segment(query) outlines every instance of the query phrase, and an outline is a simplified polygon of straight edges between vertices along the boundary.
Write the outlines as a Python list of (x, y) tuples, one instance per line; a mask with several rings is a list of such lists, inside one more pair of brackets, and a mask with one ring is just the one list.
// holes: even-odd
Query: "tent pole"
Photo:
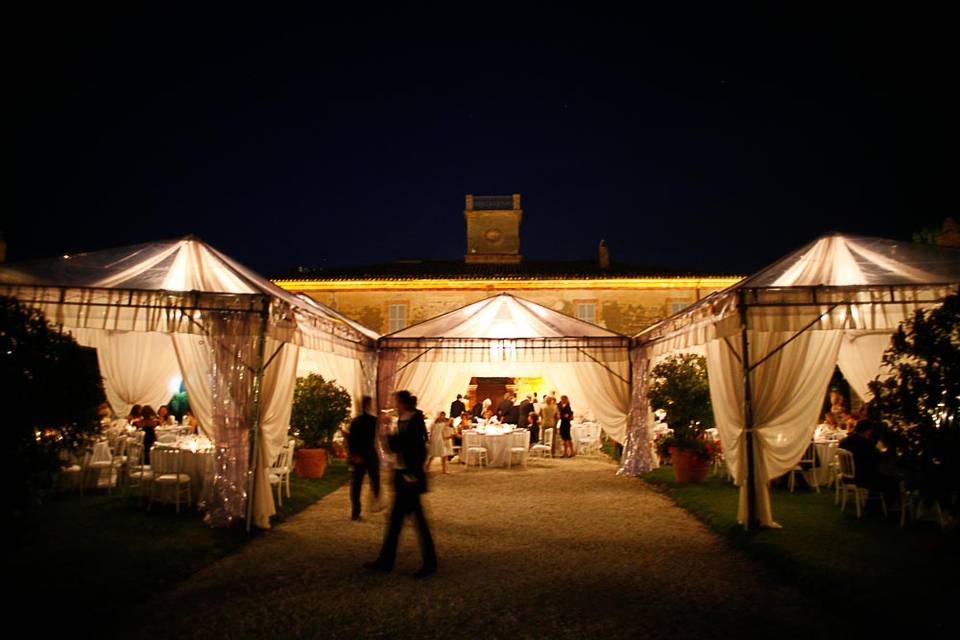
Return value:
[(270, 298), (265, 296), (263, 300), (263, 307), (260, 314), (260, 325), (258, 337), (256, 366), (253, 384), (253, 404), (250, 431), (251, 444), (248, 448), (251, 458), (248, 464), (248, 485), (246, 511), (246, 531), (250, 533), (252, 526), (253, 512), (259, 451), (259, 431), (261, 412), (261, 394), (263, 378), (266, 346), (265, 340), (270, 307)]
[(749, 362), (748, 317), (745, 291), (741, 289), (738, 293), (738, 307), (741, 324), (741, 345), (742, 349), (741, 362), (741, 368), (743, 372), (744, 398), (744, 424), (746, 451), (746, 468), (745, 481), (747, 485), (747, 517), (744, 523), (744, 528), (748, 530), (756, 527), (756, 499), (754, 445), (753, 441), (754, 435), (754, 420), (752, 404), (752, 391), (750, 377), (751, 369)]

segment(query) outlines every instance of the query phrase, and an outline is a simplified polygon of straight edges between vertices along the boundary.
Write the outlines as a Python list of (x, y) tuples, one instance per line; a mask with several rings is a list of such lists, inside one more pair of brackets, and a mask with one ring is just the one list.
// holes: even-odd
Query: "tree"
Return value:
[(99, 430), (98, 406), (104, 401), (104, 391), (95, 358), (69, 335), (62, 333), (50, 325), (40, 311), (26, 307), (13, 298), (0, 296), (0, 383), (9, 402), (4, 404), (5, 414), (2, 432), (5, 460), (4, 468), (8, 476), (5, 486), (13, 495), (14, 509), (36, 503), (53, 483), (63, 452), (75, 452)]
[(872, 382), (871, 387), (874, 397), (870, 411), (889, 422), (889, 442), (894, 446), (899, 462), (923, 492), (939, 494), (960, 490), (960, 427), (957, 420), (960, 407), (960, 293), (946, 297), (941, 307), (930, 310), (919, 310), (899, 327), (883, 357), (883, 363), (890, 373), (885, 379)]
[(352, 402), (349, 393), (334, 381), (327, 381), (319, 374), (312, 374), (297, 379), (290, 422), (296, 434), (303, 442), (305, 448), (319, 448), (329, 444), (333, 435), (350, 416)]

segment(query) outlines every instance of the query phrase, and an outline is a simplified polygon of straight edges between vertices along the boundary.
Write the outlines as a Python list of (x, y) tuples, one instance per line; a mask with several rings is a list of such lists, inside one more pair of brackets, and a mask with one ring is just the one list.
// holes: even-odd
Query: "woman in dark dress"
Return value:
[(159, 425), (159, 419), (156, 413), (150, 405), (143, 406), (141, 415), (139, 419), (135, 424), (136, 427), (144, 432), (143, 446), (144, 448), (144, 464), (149, 464), (150, 450), (156, 440), (155, 428)]
[(528, 419), (528, 428), (530, 431), (530, 442), (531, 446), (539, 442), (539, 417), (536, 412), (532, 411), (528, 414), (527, 421)]
[(562, 395), (558, 406), (560, 422), (560, 434), (563, 444), (564, 451), (562, 457), (566, 458), (574, 456), (571, 433), (572, 420), (574, 415), (567, 396)]

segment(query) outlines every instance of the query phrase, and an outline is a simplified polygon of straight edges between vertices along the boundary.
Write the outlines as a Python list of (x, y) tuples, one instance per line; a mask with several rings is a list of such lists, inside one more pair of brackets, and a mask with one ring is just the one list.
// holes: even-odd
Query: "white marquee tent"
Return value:
[(568, 396), (576, 413), (591, 412), (610, 437), (621, 442), (626, 430), (626, 416), (629, 400), (629, 338), (506, 293), (502, 293), (385, 336), (379, 340), (378, 397), (382, 405), (387, 403), (394, 390), (407, 389), (419, 397), (419, 407), (429, 412), (445, 411), (454, 397), (467, 389), (471, 377), (543, 377), (550, 387)]
[(881, 359), (893, 331), (916, 310), (937, 305), (960, 284), (960, 251), (927, 245), (834, 234), (820, 238), (734, 286), (711, 295), (678, 314), (636, 335), (633, 355), (635, 383), (628, 442), (621, 473), (634, 474), (649, 470), (650, 414), (643, 387), (651, 367), (657, 360), (682, 351), (706, 355), (715, 420), (731, 473), (741, 489), (738, 518), (744, 525), (774, 526), (767, 483), (796, 465), (811, 439), (834, 366), (838, 365), (857, 394), (869, 400), (868, 383), (882, 372)]
[(161, 405), (171, 396), (171, 381), (182, 378), (201, 429), (216, 445), (216, 473), (207, 503), (208, 516), (216, 524), (246, 516), (247, 523), (266, 528), (275, 510), (266, 470), (286, 440), (296, 376), (315, 371), (344, 385), (355, 399), (373, 389), (376, 334), (318, 303), (291, 295), (192, 236), (177, 240), (163, 241), (0, 267), (0, 293), (42, 310), (48, 319), (75, 335), (79, 343), (96, 348), (109, 402), (119, 415), (125, 415), (133, 404)]

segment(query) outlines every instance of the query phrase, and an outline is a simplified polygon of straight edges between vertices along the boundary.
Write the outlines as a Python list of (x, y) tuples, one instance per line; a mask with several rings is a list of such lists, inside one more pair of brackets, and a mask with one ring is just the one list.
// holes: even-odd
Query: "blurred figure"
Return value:
[(126, 418), (131, 425), (136, 426), (136, 422), (140, 419), (142, 411), (141, 405), (135, 403), (131, 408)]
[(150, 405), (145, 405), (140, 412), (140, 417), (135, 424), (136, 427), (144, 432), (144, 440), (143, 440), (145, 464), (149, 463), (150, 453), (150, 449), (156, 441), (155, 429), (159, 424), (159, 420), (156, 413)]
[(536, 412), (530, 411), (527, 416), (527, 427), (530, 431), (530, 444), (531, 446), (538, 443), (539, 439), (539, 417)]
[(192, 434), (198, 434), (198, 422), (191, 409), (187, 409), (183, 416), (182, 424), (189, 427)]
[[(548, 429), (556, 429), (559, 414), (555, 400), (552, 396), (546, 396), (543, 404), (539, 413), (540, 417), (540, 426), (545, 431)], [(556, 448), (559, 438), (555, 434), (553, 440), (551, 456), (556, 456)]]
[(161, 405), (157, 411), (157, 417), (160, 425), (162, 426), (173, 425), (174, 423), (173, 417), (170, 413), (167, 405)]
[(400, 391), (395, 394), (398, 418), (397, 431), (388, 437), (388, 446), (396, 455), (396, 464), (394, 476), (394, 502), (386, 535), (379, 555), (376, 561), (364, 564), (366, 568), (390, 572), (394, 566), (399, 537), (406, 515), (414, 516), (424, 565), (414, 575), (418, 578), (423, 578), (437, 572), (437, 557), (431, 533), (421, 503), (421, 494), (427, 491), (427, 481), (424, 469), (427, 433), (423, 415), (417, 408), (414, 397), (407, 391)]
[(351, 516), (352, 520), (359, 520), (361, 516), (361, 493), (364, 476), (369, 476), (371, 489), (373, 493), (375, 502), (379, 506), (380, 494), (380, 461), (376, 445), (377, 425), (377, 420), (371, 412), (372, 400), (371, 396), (363, 396), (361, 403), (361, 413), (352, 420), (347, 438), (348, 458), (352, 468), (351, 489), (350, 493), (352, 512)]

